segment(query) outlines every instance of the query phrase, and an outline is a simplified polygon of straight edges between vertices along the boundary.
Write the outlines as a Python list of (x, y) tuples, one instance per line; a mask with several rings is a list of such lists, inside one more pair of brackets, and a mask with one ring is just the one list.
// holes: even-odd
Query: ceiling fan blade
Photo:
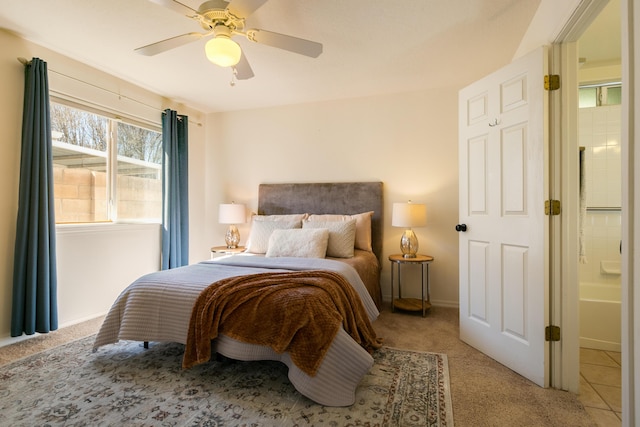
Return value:
[(246, 60), (246, 56), (243, 51), (238, 63), (235, 67), (236, 73), (236, 78), (239, 80), (246, 80), (254, 77), (254, 73), (247, 59)]
[(154, 43), (135, 49), (136, 52), (146, 56), (152, 56), (175, 48), (200, 39), (208, 35), (209, 34), (204, 34), (193, 32), (167, 39)]
[(181, 14), (189, 17), (193, 17), (197, 16), (197, 11), (186, 5), (174, 0), (148, 0), (157, 4)]
[(315, 58), (319, 56), (323, 50), (323, 44), (291, 36), (264, 30), (256, 29), (252, 29), (245, 32), (250, 41), (286, 50), (303, 55)]
[(246, 18), (265, 3), (268, 0), (232, 0), (227, 7), (227, 10), (237, 17), (242, 18)]

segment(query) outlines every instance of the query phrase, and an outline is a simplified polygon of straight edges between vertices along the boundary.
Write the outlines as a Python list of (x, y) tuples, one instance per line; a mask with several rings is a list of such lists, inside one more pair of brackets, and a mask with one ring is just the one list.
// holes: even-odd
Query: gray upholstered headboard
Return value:
[(259, 188), (258, 209), (258, 214), (263, 215), (308, 213), (313, 214), (346, 214), (351, 215), (366, 212), (373, 211), (372, 224), (372, 249), (382, 264), (383, 197), (382, 182), (354, 182), (352, 183), (301, 183), (279, 184), (260, 184)]

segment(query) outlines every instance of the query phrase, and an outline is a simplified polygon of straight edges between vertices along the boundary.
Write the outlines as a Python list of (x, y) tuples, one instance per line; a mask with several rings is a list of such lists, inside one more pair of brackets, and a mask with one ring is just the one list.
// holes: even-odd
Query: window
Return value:
[(595, 107), (609, 105), (616, 105), (621, 104), (621, 84), (619, 83), (613, 83), (597, 85), (587, 85), (579, 87), (579, 108)]
[(130, 220), (161, 222), (162, 194), (161, 182), (162, 138), (161, 132), (148, 129), (58, 103), (51, 103), (51, 122), (53, 145), (54, 187), (56, 223), (79, 223)]
[(597, 91), (595, 87), (583, 87), (579, 89), (579, 108), (597, 107)]

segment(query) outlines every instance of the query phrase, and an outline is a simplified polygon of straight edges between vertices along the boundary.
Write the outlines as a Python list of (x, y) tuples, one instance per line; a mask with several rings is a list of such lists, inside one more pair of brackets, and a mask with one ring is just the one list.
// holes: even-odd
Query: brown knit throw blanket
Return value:
[(349, 335), (364, 348), (371, 352), (381, 346), (381, 339), (377, 338), (360, 298), (349, 282), (337, 273), (321, 270), (306, 271), (263, 273), (227, 278), (211, 284), (199, 295), (192, 310), (183, 364), (184, 369), (208, 361), (211, 356), (211, 340), (222, 334), (241, 341), (270, 347), (278, 353), (288, 351), (293, 362), (305, 373), (314, 376), (341, 325)]

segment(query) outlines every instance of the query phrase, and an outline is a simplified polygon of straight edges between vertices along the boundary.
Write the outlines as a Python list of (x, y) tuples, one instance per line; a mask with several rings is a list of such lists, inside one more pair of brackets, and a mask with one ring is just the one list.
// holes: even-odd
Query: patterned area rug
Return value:
[(288, 381), (286, 365), (279, 362), (241, 362), (229, 360), (213, 361), (196, 369), (185, 370), (181, 368), (183, 345), (167, 343), (152, 343), (147, 351), (141, 343), (125, 341), (103, 347), (94, 354), (91, 350), (94, 337), (88, 337), (15, 362), (0, 368), (0, 425), (23, 426), (48, 425), (83, 426), (108, 426), (112, 425), (143, 426), (453, 426), (446, 354), (412, 352), (384, 347), (375, 353), (375, 364), (358, 387), (355, 405), (339, 408), (321, 406), (299, 394)]

